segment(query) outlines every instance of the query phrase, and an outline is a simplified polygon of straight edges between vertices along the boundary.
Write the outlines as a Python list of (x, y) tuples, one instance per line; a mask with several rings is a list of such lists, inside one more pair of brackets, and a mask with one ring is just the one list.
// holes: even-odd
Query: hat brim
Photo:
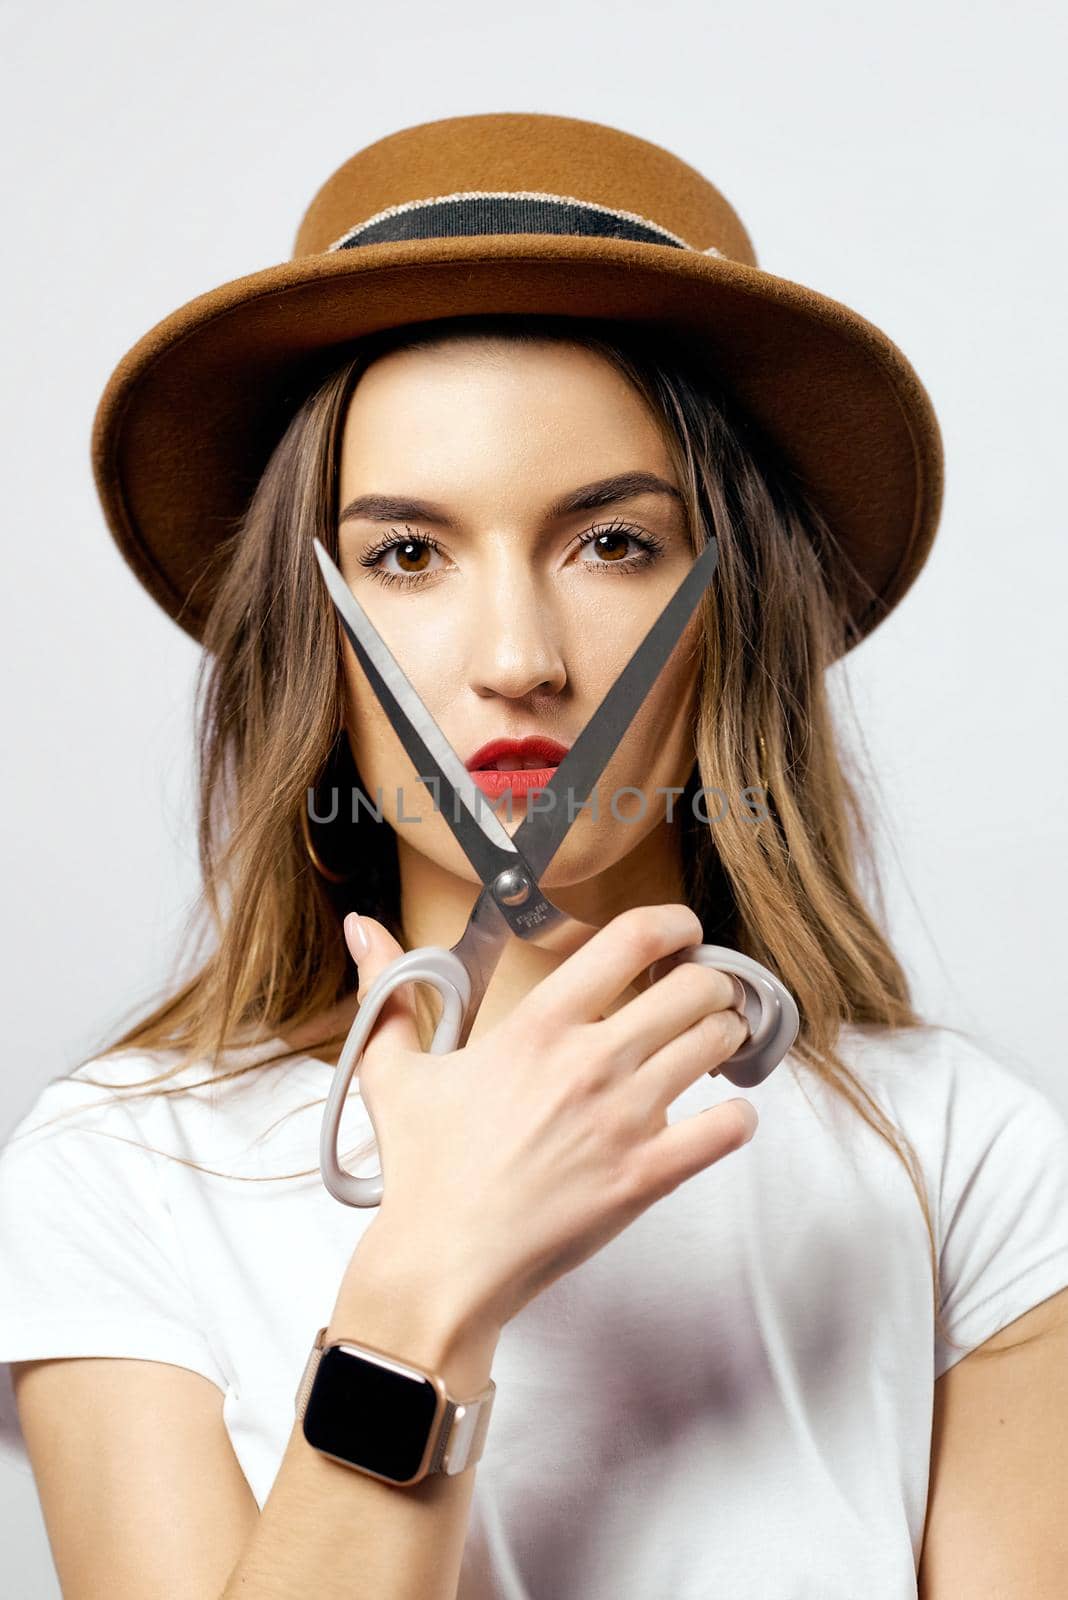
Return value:
[(927, 557), (937, 526), (943, 491), (943, 442), (930, 398), (903, 352), (878, 328), (845, 305), (798, 284), (737, 261), (669, 247), (591, 237), (522, 234), (393, 242), (306, 256), (223, 284), (180, 307), (143, 336), (116, 365), (98, 405), (91, 440), (92, 469), (108, 527), (139, 581), (188, 634), (200, 640), (212, 598), (207, 581), (208, 557), (244, 511), (272, 451), (330, 351), (383, 329), (457, 315), (504, 313), (552, 314), (665, 324), (700, 340), (721, 379), (798, 474), (857, 574), (850, 609), (860, 637), (867, 636), (904, 596)]

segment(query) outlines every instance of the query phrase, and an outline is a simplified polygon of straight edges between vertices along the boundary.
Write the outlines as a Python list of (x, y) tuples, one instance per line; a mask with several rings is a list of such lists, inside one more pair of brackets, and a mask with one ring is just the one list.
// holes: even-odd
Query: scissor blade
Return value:
[(323, 576), (344, 628), (363, 669), (424, 785), (434, 794), (428, 779), (436, 779), (439, 788), (435, 801), (475, 870), (486, 885), (506, 868), (520, 865), (519, 852), (483, 793), (436, 724), (319, 539), (312, 540)]
[(712, 579), (718, 560), (718, 539), (710, 534), (709, 541), (560, 764), (544, 792), (554, 794), (555, 800), (527, 815), (513, 836), (514, 843), (537, 880), (546, 869), (579, 813), (578, 808), (587, 799), (677, 643), (704, 590)]

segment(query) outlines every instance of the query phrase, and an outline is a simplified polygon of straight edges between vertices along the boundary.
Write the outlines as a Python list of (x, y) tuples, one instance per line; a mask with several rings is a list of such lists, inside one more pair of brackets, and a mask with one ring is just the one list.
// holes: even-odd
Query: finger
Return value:
[(632, 907), (616, 916), (536, 986), (538, 1017), (551, 1026), (578, 1021), (598, 1021), (618, 1000), (621, 995), (654, 961), (702, 940), (703, 932), (697, 915), (686, 905), (672, 903), (655, 906)]
[[(343, 927), (346, 943), (358, 967), (359, 981), (357, 1000), (361, 1004), (370, 987), (384, 970), (404, 953), (402, 947), (383, 925), (372, 918), (352, 912), (344, 920)], [(419, 1051), (421, 1047), (416, 1018), (414, 983), (406, 983), (394, 991), (384, 1003), (363, 1053), (363, 1061), (372, 1061), (400, 1050)]]
[(728, 1008), (713, 1012), (703, 1017), (648, 1058), (639, 1068), (636, 1079), (636, 1090), (649, 1097), (649, 1104), (664, 1110), (682, 1093), (704, 1074), (715, 1075), (750, 1035), (749, 1023), (738, 1012)]
[(666, 1126), (644, 1145), (643, 1165), (648, 1184), (657, 1195), (666, 1195), (688, 1179), (749, 1142), (758, 1127), (759, 1117), (753, 1104), (743, 1098), (733, 1098)]
[(737, 980), (727, 973), (690, 962), (682, 962), (605, 1019), (601, 1027), (623, 1070), (633, 1070), (704, 1018), (737, 1006)]

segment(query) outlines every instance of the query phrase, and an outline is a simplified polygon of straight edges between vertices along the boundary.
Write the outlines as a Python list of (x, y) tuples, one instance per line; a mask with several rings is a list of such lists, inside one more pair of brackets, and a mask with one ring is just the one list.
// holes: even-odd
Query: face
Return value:
[[(490, 741), (542, 735), (570, 748), (693, 563), (683, 506), (667, 446), (643, 400), (612, 365), (591, 351), (563, 344), (513, 345), (466, 339), (382, 356), (361, 376), (344, 423), (340, 472), (339, 565), (344, 578), (463, 763)], [(665, 787), (682, 788), (693, 769), (699, 620), (695, 614), (597, 785), (598, 817), (582, 810), (542, 879), (547, 889), (575, 885), (609, 872), (679, 829), (665, 823)], [(417, 774), (347, 642), (344, 646), (348, 734), (364, 792), (395, 828), (401, 847), (476, 885), (478, 877)], [(513, 788), (509, 820), (507, 791), (491, 801), (509, 834), (524, 820), (529, 800)], [(631, 476), (590, 503), (593, 486), (623, 475)], [(373, 496), (383, 502), (346, 513), (352, 502)], [(488, 795), (503, 781), (480, 779)]]

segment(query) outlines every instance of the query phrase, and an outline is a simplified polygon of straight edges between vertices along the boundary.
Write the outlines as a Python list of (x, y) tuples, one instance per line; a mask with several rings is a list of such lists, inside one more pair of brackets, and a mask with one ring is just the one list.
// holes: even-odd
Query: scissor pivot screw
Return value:
[(494, 892), (497, 899), (503, 904), (510, 906), (522, 905), (530, 896), (532, 885), (526, 874), (520, 868), (510, 868), (501, 873), (495, 881)]

